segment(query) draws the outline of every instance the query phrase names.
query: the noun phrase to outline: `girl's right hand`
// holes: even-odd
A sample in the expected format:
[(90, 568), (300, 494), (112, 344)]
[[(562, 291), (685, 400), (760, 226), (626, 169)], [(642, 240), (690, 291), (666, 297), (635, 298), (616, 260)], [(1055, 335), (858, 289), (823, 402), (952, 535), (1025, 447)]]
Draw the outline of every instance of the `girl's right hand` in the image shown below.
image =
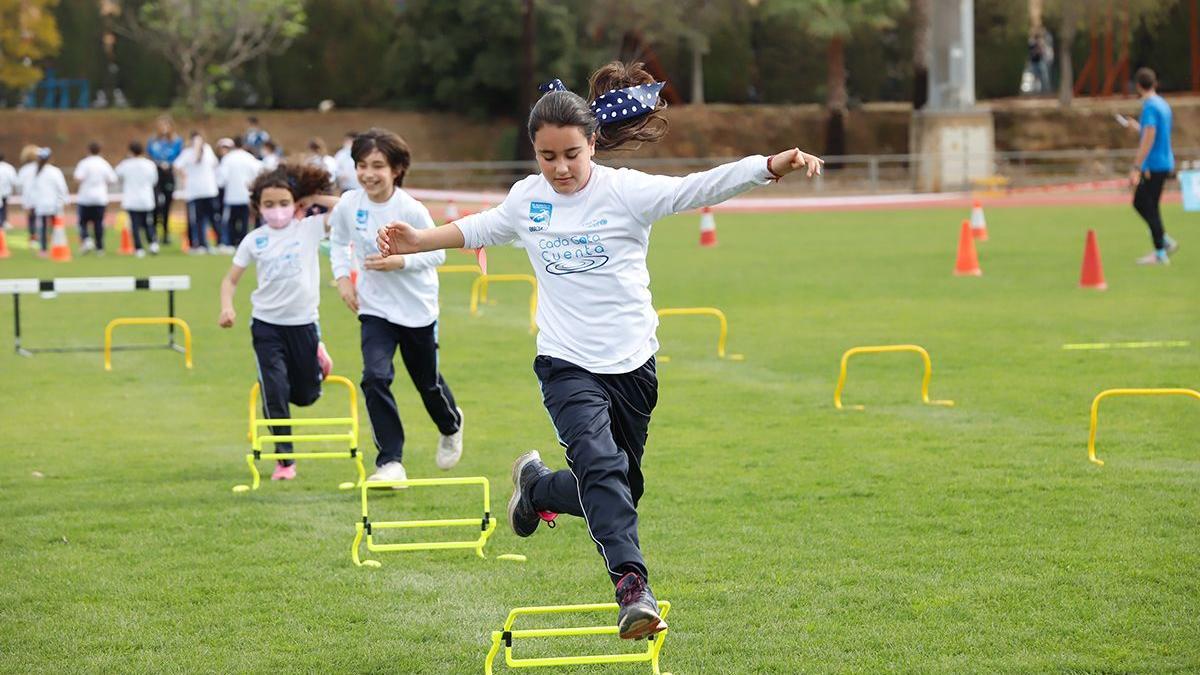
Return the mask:
[(236, 318), (236, 312), (231, 308), (226, 309), (222, 309), (220, 313), (218, 323), (223, 328), (228, 328), (232, 327)]
[(341, 298), (348, 308), (356, 314), (358, 313), (359, 307), (356, 288), (350, 277), (341, 277), (336, 280), (339, 293)]
[(420, 252), (420, 232), (407, 223), (397, 221), (393, 221), (378, 231), (377, 240), (377, 245), (383, 256), (416, 253)]

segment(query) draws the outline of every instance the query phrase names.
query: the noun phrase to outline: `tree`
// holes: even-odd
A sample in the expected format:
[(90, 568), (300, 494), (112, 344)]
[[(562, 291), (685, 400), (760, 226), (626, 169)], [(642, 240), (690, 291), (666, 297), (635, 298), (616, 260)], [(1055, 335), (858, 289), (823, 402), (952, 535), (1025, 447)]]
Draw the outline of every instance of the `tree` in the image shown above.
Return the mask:
[(924, 107), (928, 98), (928, 76), (932, 34), (931, 0), (911, 0), (911, 13), (914, 27), (913, 42), (913, 86), (912, 103), (914, 111)]
[[(1100, 22), (1096, 20), (1103, 14), (1118, 14), (1125, 20), (1117, 25), (1124, 26), (1128, 33), (1132, 33), (1133, 27), (1143, 22), (1148, 28), (1156, 28), (1167, 20), (1175, 3), (1153, 0), (1045, 0), (1043, 11), (1047, 17), (1057, 19), (1061, 25), (1056, 55), (1060, 69), (1059, 100), (1061, 106), (1066, 107), (1071, 103), (1075, 82), (1075, 75), (1071, 51), (1078, 30), (1086, 25), (1093, 30), (1098, 29)], [(1127, 57), (1130, 34), (1116, 36), (1120, 41), (1119, 50)]]
[(796, 22), (805, 34), (827, 43), (827, 106), (829, 114), (825, 153), (829, 155), (845, 154), (845, 118), (848, 100), (845, 63), (845, 44), (854, 34), (864, 30), (880, 30), (894, 26), (895, 17), (906, 8), (906, 0), (772, 0), (767, 4), (768, 12), (783, 19)]
[(305, 31), (306, 20), (302, 0), (146, 0), (137, 9), (128, 9), (114, 27), (118, 33), (144, 45), (163, 56), (173, 67), (179, 76), (185, 102), (196, 114), (204, 111), (217, 84), (246, 63), (262, 55), (280, 52)]
[(31, 87), (42, 79), (44, 73), (33, 62), (57, 54), (61, 46), (61, 37), (52, 11), (58, 0), (0, 0), (0, 86), (21, 90)]

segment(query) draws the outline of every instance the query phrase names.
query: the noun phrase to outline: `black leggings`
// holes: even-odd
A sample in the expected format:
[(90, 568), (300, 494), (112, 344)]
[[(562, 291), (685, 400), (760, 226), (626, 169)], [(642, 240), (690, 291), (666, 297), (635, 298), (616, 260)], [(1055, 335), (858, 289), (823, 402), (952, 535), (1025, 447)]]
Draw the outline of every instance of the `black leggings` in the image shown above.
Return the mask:
[(96, 249), (100, 251), (104, 251), (104, 220), (106, 207), (101, 205), (79, 205), (78, 210), (80, 240), (88, 239), (89, 233), (88, 226), (91, 225), (93, 230)]
[(135, 246), (136, 250), (142, 250), (142, 234), (144, 233), (149, 244), (156, 244), (156, 237), (155, 228), (152, 221), (153, 211), (140, 211), (130, 210), (128, 213)]
[(1149, 227), (1155, 249), (1162, 250), (1166, 249), (1165, 238), (1165, 231), (1160, 212), (1160, 202), (1165, 182), (1170, 172), (1143, 172), (1134, 194), (1133, 205), (1135, 209), (1146, 222)]

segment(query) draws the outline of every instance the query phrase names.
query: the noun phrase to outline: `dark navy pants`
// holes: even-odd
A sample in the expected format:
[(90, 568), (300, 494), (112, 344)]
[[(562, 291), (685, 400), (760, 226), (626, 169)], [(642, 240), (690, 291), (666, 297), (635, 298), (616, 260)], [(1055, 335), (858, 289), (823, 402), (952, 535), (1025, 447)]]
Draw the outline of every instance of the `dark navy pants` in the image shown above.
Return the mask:
[(249, 204), (230, 204), (226, 203), (222, 216), (226, 235), (229, 239), (228, 244), (237, 246), (248, 233), (249, 213)]
[[(99, 252), (104, 250), (104, 220), (106, 212), (106, 207), (102, 205), (78, 205), (78, 224), (81, 240), (93, 236), (96, 248)], [(94, 236), (89, 234), (89, 225), (91, 225)]]
[(540, 511), (550, 511), (584, 517), (589, 531), (614, 582), (626, 571), (635, 571), (649, 578), (638, 540), (636, 508), (645, 487), (640, 465), (652, 412), (657, 402), (657, 376), (653, 357), (634, 371), (621, 374), (595, 374), (562, 359), (540, 355), (534, 360), (534, 370), (540, 381), (545, 405), (556, 429), (560, 443), (565, 447), (569, 470), (560, 470), (543, 478), (534, 485), (531, 492), (533, 505)]
[[(317, 357), (317, 350), (320, 339), (319, 329), (316, 323), (296, 326), (283, 326), (252, 319), (251, 325), (252, 341), (256, 357), (265, 418), (290, 418), (289, 403), (301, 406), (309, 406), (316, 402), (321, 394), (322, 373)], [(292, 452), (292, 443), (280, 442), (275, 444), (276, 453)], [(291, 426), (271, 426), (272, 434), (291, 434)], [(288, 459), (284, 464), (293, 463)]]
[(401, 462), (405, 438), (403, 426), (391, 388), (395, 373), (393, 361), (398, 347), (403, 362), (414, 385), (421, 397), (427, 412), (442, 435), (451, 435), (459, 430), (461, 422), (453, 394), (438, 370), (437, 321), (425, 327), (411, 328), (392, 323), (380, 317), (360, 315), (363, 364), (362, 387), (378, 453), (375, 465), (380, 466), (393, 461)]

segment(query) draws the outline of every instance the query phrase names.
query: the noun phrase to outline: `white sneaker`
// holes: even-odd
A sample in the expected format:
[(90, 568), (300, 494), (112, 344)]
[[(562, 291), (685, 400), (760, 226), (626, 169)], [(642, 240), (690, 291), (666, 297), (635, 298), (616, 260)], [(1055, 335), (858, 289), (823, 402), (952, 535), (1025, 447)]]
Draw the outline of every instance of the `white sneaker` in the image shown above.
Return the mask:
[(153, 255), (157, 255), (160, 249), (158, 242), (152, 242), (149, 247), (150, 253)]
[(436, 465), (443, 470), (448, 470), (454, 467), (460, 461), (463, 450), (463, 413), (461, 408), (456, 408), (460, 419), (459, 429), (451, 435), (442, 435), (439, 440), (436, 456)]
[(82, 240), (80, 250), (81, 255), (85, 255), (95, 250), (95, 244), (92, 238), (88, 237)]
[[(407, 476), (406, 471), (400, 462), (392, 461), (378, 467), (375, 472), (366, 480), (371, 481), (384, 481), (407, 480)], [(408, 486), (394, 486), (393, 489), (404, 489)]]
[(138, 258), (143, 258), (147, 255), (144, 249), (137, 249), (135, 253), (135, 257)]
[(218, 248), (219, 253), (223, 255), (227, 255), (232, 256), (237, 250), (231, 245), (220, 245)]

